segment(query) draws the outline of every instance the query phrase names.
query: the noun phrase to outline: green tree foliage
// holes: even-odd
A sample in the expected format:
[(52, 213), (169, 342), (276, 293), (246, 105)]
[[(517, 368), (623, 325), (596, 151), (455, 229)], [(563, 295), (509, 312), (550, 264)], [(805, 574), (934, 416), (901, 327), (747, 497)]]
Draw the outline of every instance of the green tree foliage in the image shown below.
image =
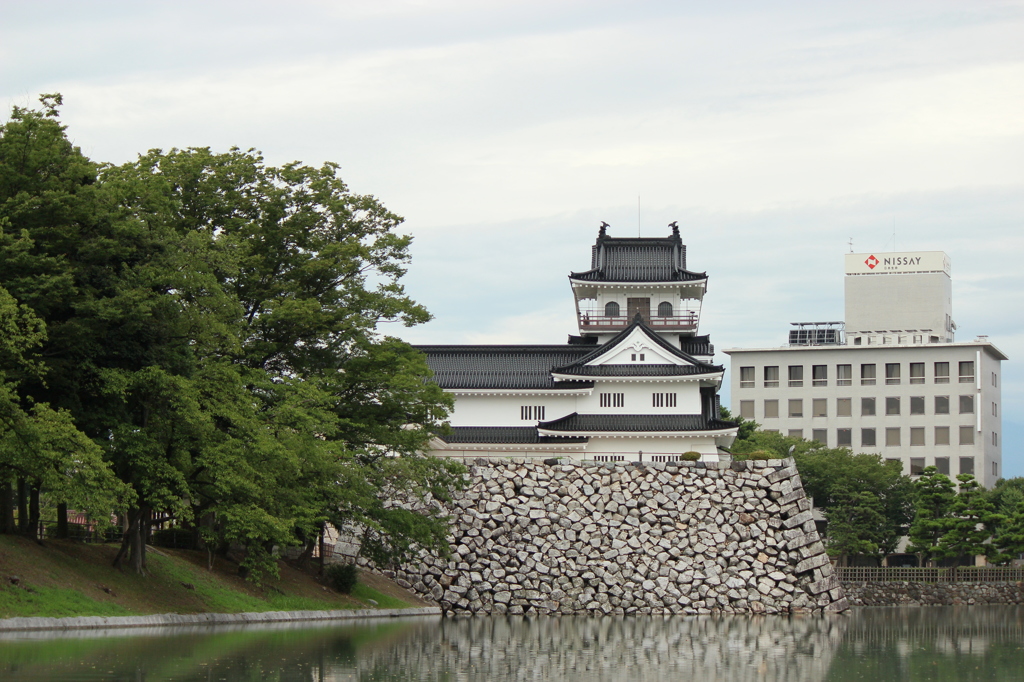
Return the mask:
[(1007, 563), (1024, 553), (1024, 501), (1020, 501), (1009, 515), (1004, 514), (1005, 520), (999, 525), (999, 529), (992, 543), (997, 551), (990, 553), (989, 558), (995, 563)]
[[(450, 410), (451, 400), (432, 382), (423, 355), (377, 330), (388, 323), (417, 324), (430, 317), (401, 287), (411, 238), (396, 233), (401, 220), (371, 196), (351, 194), (332, 163), (316, 168), (294, 163), (272, 168), (255, 151), (154, 150), (125, 165), (97, 167), (69, 143), (55, 113), (60, 97), (51, 96), (41, 112), (16, 109), (0, 140), (0, 284), (11, 292), (1, 322), (25, 330), (0, 349), (38, 349), (2, 371), (22, 377), (10, 402), (30, 406), (51, 399), (58, 412), (40, 405), (33, 414), (50, 425), (81, 429), (76, 447), (103, 454), (120, 481), (112, 497), (127, 502), (125, 541), (117, 560), (145, 572), (145, 541), (154, 518), (194, 528), (199, 539), (221, 549), (245, 547), (244, 570), (255, 579), (272, 568), (274, 549), (301, 542), (310, 550), (328, 522), (366, 528), (368, 553), (384, 564), (407, 556), (415, 545), (446, 552), (447, 521), (426, 503), (462, 481), (460, 464), (421, 455)], [(40, 484), (74, 501), (73, 491), (39, 479)], [(395, 497), (409, 500), (414, 510), (388, 505)]]
[(992, 504), (978, 482), (969, 474), (959, 474), (956, 479), (960, 482), (959, 490), (952, 503), (946, 531), (940, 539), (934, 551), (935, 556), (962, 560), (968, 557), (990, 554), (997, 560), (1000, 558), (989, 541), (995, 526), (1005, 521), (1005, 517), (996, 513)]
[(950, 527), (956, 494), (954, 483), (945, 475), (939, 473), (936, 467), (930, 466), (924, 469), (921, 475), (914, 483), (916, 494), (916, 512), (908, 533), (910, 542), (907, 551), (919, 554), (925, 562), (933, 563), (935, 559), (943, 557), (943, 551), (939, 549), (940, 542)]

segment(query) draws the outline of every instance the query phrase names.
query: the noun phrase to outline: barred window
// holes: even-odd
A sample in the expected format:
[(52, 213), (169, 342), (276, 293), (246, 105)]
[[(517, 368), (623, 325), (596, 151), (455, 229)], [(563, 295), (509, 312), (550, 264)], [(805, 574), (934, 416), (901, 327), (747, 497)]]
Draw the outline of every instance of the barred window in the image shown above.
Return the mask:
[[(676, 407), (677, 403), (677, 393), (652, 393), (652, 407)], [(751, 413), (752, 411), (752, 401), (742, 401), (751, 403)]]
[(521, 406), (521, 420), (545, 420), (545, 406)]
[(600, 393), (600, 407), (624, 407), (624, 393)]

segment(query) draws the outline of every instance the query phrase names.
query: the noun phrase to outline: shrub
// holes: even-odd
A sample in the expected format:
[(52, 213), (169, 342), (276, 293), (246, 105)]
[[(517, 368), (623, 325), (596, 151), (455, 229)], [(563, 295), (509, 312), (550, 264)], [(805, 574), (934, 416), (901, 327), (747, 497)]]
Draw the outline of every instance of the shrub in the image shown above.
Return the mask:
[(680, 456), (680, 460), (685, 461), (698, 461), (701, 457), (701, 453), (694, 451), (691, 451), (684, 453)]
[(339, 592), (345, 594), (350, 594), (358, 582), (358, 569), (356, 565), (348, 563), (340, 564), (333, 564), (327, 569), (326, 574), (327, 579), (334, 589)]
[(756, 452), (747, 453), (747, 458), (754, 460), (761, 460), (782, 459), (783, 457), (774, 452), (764, 451), (754, 451)]

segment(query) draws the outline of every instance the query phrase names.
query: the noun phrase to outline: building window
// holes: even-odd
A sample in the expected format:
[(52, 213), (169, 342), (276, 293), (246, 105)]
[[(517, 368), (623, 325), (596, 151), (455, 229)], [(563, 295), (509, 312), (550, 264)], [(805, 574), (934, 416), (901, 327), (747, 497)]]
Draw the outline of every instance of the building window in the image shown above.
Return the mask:
[(600, 407), (624, 407), (624, 393), (600, 393)]
[(999, 416), (998, 415), (998, 410), (997, 403), (993, 402), (992, 403), (992, 415), (995, 417)]
[(861, 412), (862, 416), (876, 416), (876, 399), (873, 397), (865, 397), (861, 399)]
[(827, 386), (827, 365), (812, 365), (812, 386)]
[(899, 415), (901, 413), (900, 406), (900, 397), (886, 397), (885, 401), (886, 405), (886, 415), (889, 416)]
[(900, 427), (888, 427), (885, 432), (886, 438), (886, 446), (901, 446), (901, 431)]
[(861, 428), (861, 447), (876, 447), (876, 428)]
[(848, 417), (852, 416), (852, 398), (837, 398), (837, 406), (836, 413), (838, 417)]
[[(652, 393), (652, 407), (677, 407), (677, 393)], [(750, 403), (750, 418), (753, 418), (753, 401), (741, 401), (741, 412), (742, 410), (742, 402)]]
[(910, 446), (925, 446), (925, 427), (910, 427)]
[(935, 396), (935, 409), (934, 411), (936, 415), (948, 415), (950, 412), (949, 405), (950, 403), (949, 396)]
[(848, 364), (840, 364), (836, 366), (836, 382), (837, 386), (848, 386), (852, 385), (852, 366)]
[(994, 477), (998, 476), (998, 463), (994, 461), (992, 463), (992, 476)]
[(861, 364), (861, 385), (875, 385), (876, 379), (876, 368), (875, 364)]
[(764, 366), (764, 388), (777, 388), (779, 385), (779, 366)]
[(918, 363), (910, 363), (910, 384), (925, 384), (925, 363), (920, 362)]
[(960, 474), (968, 474), (973, 475), (975, 471), (974, 462), (974, 457), (959, 457)]
[(789, 429), (788, 432), (788, 436), (792, 438), (796, 438), (801, 439), (803, 438), (803, 429)]
[(827, 445), (827, 429), (812, 429), (812, 440), (813, 440), (823, 445)]
[(939, 384), (949, 384), (949, 362), (934, 362), (934, 383)]
[(950, 445), (950, 430), (948, 426), (936, 426), (934, 433), (934, 445)]
[(918, 397), (910, 397), (910, 415), (925, 415), (925, 398), (922, 396)]
[[(744, 419), (750, 420), (754, 419), (754, 400), (744, 400), (740, 402), (740, 416)], [(659, 394), (655, 394), (656, 397)]]
[(740, 388), (753, 388), (755, 384), (754, 376), (755, 368), (751, 366), (740, 368)]
[(852, 430), (849, 428), (840, 428), (836, 430), (837, 436), (837, 447), (850, 447), (852, 444)]
[(975, 379), (975, 372), (974, 361), (963, 361), (959, 363), (959, 383), (974, 383)]
[(995, 447), (999, 446), (998, 445), (998, 436), (996, 432), (992, 432), (992, 445)]
[(605, 317), (618, 317), (620, 314), (620, 308), (619, 303), (612, 301), (605, 304)]
[(645, 361), (645, 354), (641, 353), (639, 355), (635, 353), (631, 354), (631, 361), (636, 362), (639, 356), (639, 361), (641, 362)]
[(913, 343), (916, 344), (922, 344), (923, 342), (923, 335), (918, 334), (914, 334), (916, 335), (913, 335)]
[(803, 411), (802, 409), (803, 399), (791, 399), (788, 401), (789, 407), (788, 417), (792, 418), (797, 417), (803, 417)]
[(766, 399), (764, 402), (764, 418), (779, 418), (779, 401), (776, 399)]
[(974, 426), (959, 426), (959, 445), (974, 445)]
[(925, 467), (925, 458), (921, 457), (910, 458), (910, 476), (919, 476), (922, 474)]
[(886, 363), (885, 367), (886, 377), (885, 385), (896, 385), (900, 384), (900, 363)]
[(521, 420), (545, 420), (545, 406), (521, 406)]
[(673, 307), (672, 303), (668, 302), (660, 302), (658, 308), (658, 316), (663, 317), (671, 317), (673, 314)]
[(803, 366), (788, 366), (788, 383), (789, 387), (802, 387), (803, 383)]
[(858, 346), (862, 345), (862, 337), (859, 337), (859, 336), (854, 338), (854, 345)]
[(975, 412), (974, 401), (974, 395), (961, 395), (959, 398), (959, 410), (960, 414), (972, 414)]
[(998, 385), (998, 378), (996, 373), (992, 371), (991, 378), (991, 383), (993, 387), (997, 387)]
[(950, 472), (950, 465), (948, 457), (935, 457), (935, 465), (939, 474), (949, 476)]
[(817, 400), (817, 398), (812, 400), (812, 417), (827, 417), (827, 399), (822, 398)]
[(624, 455), (594, 455), (594, 461), (602, 462), (624, 461)]

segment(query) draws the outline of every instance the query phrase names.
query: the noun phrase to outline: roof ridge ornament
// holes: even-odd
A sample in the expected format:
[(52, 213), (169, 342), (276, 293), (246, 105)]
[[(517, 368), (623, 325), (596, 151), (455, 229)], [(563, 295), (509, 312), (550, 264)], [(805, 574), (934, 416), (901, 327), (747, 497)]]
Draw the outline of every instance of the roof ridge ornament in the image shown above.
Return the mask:
[(599, 239), (607, 237), (607, 228), (611, 226), (605, 221), (601, 221), (599, 229), (599, 233), (598, 237)]
[(680, 239), (680, 230), (678, 225), (678, 221), (673, 221), (668, 225), (672, 230), (672, 236)]

